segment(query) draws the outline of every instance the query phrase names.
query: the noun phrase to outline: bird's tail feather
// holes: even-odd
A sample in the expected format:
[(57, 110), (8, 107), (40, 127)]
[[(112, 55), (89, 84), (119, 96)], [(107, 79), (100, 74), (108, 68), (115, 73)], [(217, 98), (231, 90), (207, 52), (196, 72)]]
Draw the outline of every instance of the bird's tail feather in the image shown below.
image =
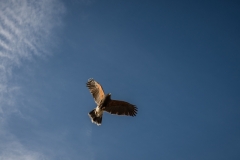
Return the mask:
[(98, 118), (95, 112), (96, 109), (95, 109), (90, 112), (88, 114), (91, 119), (92, 123), (94, 123), (98, 125), (98, 126), (101, 125), (102, 119), (102, 115), (99, 117)]

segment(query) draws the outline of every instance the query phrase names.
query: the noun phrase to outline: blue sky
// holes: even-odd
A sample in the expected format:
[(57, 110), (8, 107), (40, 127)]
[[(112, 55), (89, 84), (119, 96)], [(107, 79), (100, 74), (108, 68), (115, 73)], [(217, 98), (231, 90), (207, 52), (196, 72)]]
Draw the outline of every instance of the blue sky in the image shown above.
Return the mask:
[[(0, 0), (0, 160), (91, 160), (150, 159), (173, 160), (223, 160), (227, 159), (236, 160), (240, 158), (240, 65), (240, 3), (234, 0), (230, 1), (192, 1), (188, 0), (178, 1), (122, 1), (72, 0), (68, 1), (54, 0), (41, 0), (34, 2), (27, 0)], [(124, 100), (136, 105), (139, 111), (136, 117), (130, 117), (116, 116), (105, 113), (101, 127), (91, 123), (88, 113), (96, 106), (86, 86), (87, 78), (93, 78), (103, 86), (105, 93), (112, 93), (112, 99)]]

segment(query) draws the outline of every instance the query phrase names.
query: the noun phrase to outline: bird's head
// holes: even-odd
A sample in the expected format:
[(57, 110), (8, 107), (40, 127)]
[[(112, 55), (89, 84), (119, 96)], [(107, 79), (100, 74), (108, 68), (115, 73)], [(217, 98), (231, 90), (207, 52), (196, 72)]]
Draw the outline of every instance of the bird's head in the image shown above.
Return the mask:
[(106, 95), (106, 99), (111, 99), (111, 93), (109, 93)]

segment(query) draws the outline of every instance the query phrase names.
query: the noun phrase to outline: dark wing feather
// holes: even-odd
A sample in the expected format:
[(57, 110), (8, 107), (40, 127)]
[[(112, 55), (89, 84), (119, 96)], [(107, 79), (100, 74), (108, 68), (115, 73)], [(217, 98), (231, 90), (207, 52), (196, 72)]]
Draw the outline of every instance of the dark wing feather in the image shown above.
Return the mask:
[(93, 97), (96, 104), (99, 105), (102, 99), (104, 99), (105, 95), (103, 90), (100, 84), (93, 79), (89, 79), (87, 83), (87, 86), (89, 90)]
[(104, 111), (106, 111), (112, 114), (123, 115), (132, 116), (136, 116), (137, 112), (137, 108), (136, 106), (131, 104), (127, 102), (116, 100), (112, 100), (107, 104), (109, 105), (105, 106)]

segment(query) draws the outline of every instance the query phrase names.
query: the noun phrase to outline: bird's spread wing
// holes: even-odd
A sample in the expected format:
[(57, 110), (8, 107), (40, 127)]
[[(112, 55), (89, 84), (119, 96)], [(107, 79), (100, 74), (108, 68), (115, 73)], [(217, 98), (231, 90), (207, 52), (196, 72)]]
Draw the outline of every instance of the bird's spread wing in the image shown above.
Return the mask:
[(131, 104), (127, 102), (116, 100), (111, 100), (108, 104), (104, 109), (104, 111), (106, 111), (112, 114), (123, 115), (132, 116), (136, 116), (137, 112), (137, 108), (136, 106)]
[(96, 104), (99, 105), (102, 99), (104, 99), (105, 95), (103, 90), (100, 84), (93, 79), (89, 79), (87, 83), (87, 86), (89, 90), (93, 97)]

